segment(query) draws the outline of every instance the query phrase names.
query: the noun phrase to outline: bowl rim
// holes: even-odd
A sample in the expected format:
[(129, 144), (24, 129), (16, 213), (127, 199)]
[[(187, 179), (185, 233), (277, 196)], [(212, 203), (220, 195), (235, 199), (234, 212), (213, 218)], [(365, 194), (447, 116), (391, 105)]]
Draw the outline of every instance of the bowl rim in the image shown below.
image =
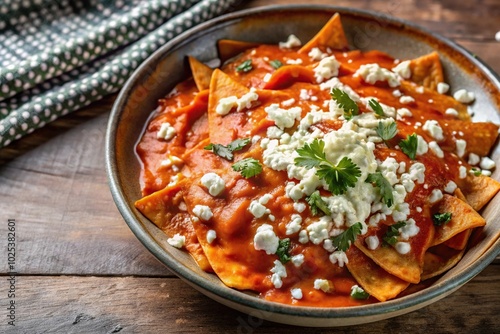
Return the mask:
[(296, 4), (292, 5), (272, 5), (241, 10), (226, 14), (199, 24), (167, 42), (150, 56), (134, 71), (121, 90), (113, 106), (108, 122), (105, 143), (105, 167), (112, 196), (119, 211), (132, 232), (151, 253), (170, 270), (183, 280), (228, 301), (261, 311), (290, 316), (313, 318), (347, 318), (363, 316), (373, 316), (412, 308), (418, 305), (424, 305), (441, 298), (454, 291), (478, 274), (500, 254), (500, 238), (495, 241), (474, 263), (447, 281), (434, 284), (420, 291), (407, 296), (375, 304), (335, 308), (327, 307), (293, 306), (260, 299), (224, 285), (216, 285), (191, 271), (161, 247), (138, 219), (127, 201), (119, 181), (115, 147), (116, 132), (123, 108), (130, 94), (143, 78), (144, 69), (157, 64), (172, 50), (193, 38), (204, 30), (252, 16), (274, 12), (307, 10), (312, 11), (328, 11), (346, 13), (392, 24), (406, 26), (419, 33), (429, 36), (455, 50), (476, 66), (488, 79), (496, 84), (498, 90), (500, 86), (500, 77), (483, 61), (463, 47), (447, 38), (409, 21), (378, 12), (341, 6), (313, 4)]

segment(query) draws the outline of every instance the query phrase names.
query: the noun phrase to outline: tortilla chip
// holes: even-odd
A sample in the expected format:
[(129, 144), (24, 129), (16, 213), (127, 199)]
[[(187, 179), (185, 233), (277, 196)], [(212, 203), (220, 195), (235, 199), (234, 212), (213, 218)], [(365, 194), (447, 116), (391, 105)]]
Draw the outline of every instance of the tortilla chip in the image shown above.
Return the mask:
[(408, 287), (410, 283), (400, 279), (388, 273), (380, 267), (360, 250), (356, 247), (352, 245), (347, 252), (347, 254), (349, 261), (346, 265), (352, 275), (365, 291), (380, 301), (385, 301), (395, 297)]
[(445, 241), (443, 244), (453, 249), (459, 250), (463, 250), (466, 246), (473, 229), (468, 229), (464, 231)]
[(410, 61), (411, 76), (410, 80), (416, 83), (425, 87), (433, 90), (437, 90), (437, 86), (439, 82), (444, 82), (444, 78), (442, 66), (437, 52), (433, 52), (431, 53), (417, 58)]
[[(456, 151), (456, 142), (453, 137), (459, 138), (466, 138), (467, 143), (465, 151), (465, 156), (471, 153), (474, 153), (480, 156), (487, 156), (495, 143), (498, 136), (498, 125), (488, 122), (465, 122), (461, 120), (443, 120), (439, 122), (443, 131), (444, 141), (439, 143), (440, 147), (444, 150), (448, 150), (454, 152)], [(460, 132), (464, 134), (460, 136), (456, 134)]]
[(303, 82), (314, 83), (315, 81), (314, 72), (310, 69), (300, 65), (285, 65), (273, 72), (271, 77), (268, 82), (264, 85), (264, 89), (274, 90), (287, 88), (296, 82)]
[[(199, 181), (194, 180), (189, 184), (184, 193), (184, 198), (188, 211), (192, 212), (195, 205), (207, 205), (212, 209), (213, 217), (208, 221), (199, 221), (193, 223), (199, 241), (215, 273), (227, 286), (243, 290), (262, 291), (273, 287), (272, 283), (266, 277), (270, 275), (270, 269), (274, 266), (273, 262), (275, 258), (269, 256), (263, 251), (255, 250), (251, 241), (255, 233), (251, 232), (253, 215), (247, 210), (252, 198), (258, 194), (258, 188), (248, 190), (249, 186), (242, 186), (242, 184), (251, 182), (238, 176), (238, 174), (227, 169), (213, 171), (224, 179), (226, 184), (224, 194), (216, 197), (211, 196), (205, 189), (198, 185)], [(209, 229), (216, 231), (216, 238), (211, 244), (205, 239)], [(252, 261), (258, 261), (258, 266)], [(251, 252), (253, 256), (247, 256)]]
[(464, 195), (466, 199), (468, 204), (476, 211), (481, 210), (497, 193), (500, 189), (500, 183), (497, 181), (489, 177), (481, 175), (480, 176), (468, 175), (465, 179), (461, 180), (459, 186)]
[(174, 185), (168, 186), (161, 190), (142, 198), (135, 202), (136, 208), (145, 216), (164, 232), (167, 236), (172, 237), (177, 233), (185, 237), (185, 247), (203, 271), (212, 271), (210, 264), (201, 247), (191, 221), (190, 215), (185, 211), (180, 211), (179, 205), (182, 201), (181, 187), (186, 183), (187, 179), (184, 179)]
[(195, 58), (190, 55), (188, 58), (193, 78), (197, 87), (200, 92), (204, 90), (209, 88), (211, 78), (213, 70), (208, 66), (202, 63)]
[(416, 283), (420, 282), (421, 267), (418, 261), (413, 256), (399, 254), (393, 247), (385, 247), (381, 246), (374, 250), (369, 250), (359, 238), (354, 244), (367, 256), (388, 273), (410, 283)]
[(451, 220), (444, 224), (435, 227), (435, 233), (434, 240), (432, 244), (434, 246), (442, 243), (456, 235), (468, 229), (477, 227), (484, 226), (486, 222), (471, 206), (459, 199), (451, 195), (445, 194), (442, 200), (432, 209), (436, 213), (451, 213)]
[(322, 47), (326, 48), (328, 47), (335, 50), (344, 50), (348, 48), (348, 44), (341, 21), (339, 13), (335, 13), (332, 17), (314, 37), (299, 50), (299, 53), (308, 53), (312, 49), (316, 47)]
[(212, 75), (209, 92), (208, 114), (210, 139), (212, 143), (216, 143), (226, 145), (237, 138), (244, 137), (249, 125), (247, 121), (248, 118), (245, 112), (234, 112), (235, 109), (228, 114), (223, 116), (216, 113), (216, 109), (217, 105), (221, 99), (235, 96), (239, 98), (250, 92), (250, 89), (244, 86), (230, 77), (219, 69), (215, 69)]
[(217, 45), (219, 57), (222, 63), (239, 54), (248, 49), (259, 46), (259, 43), (247, 42), (233, 40), (223, 39), (217, 42)]
[(422, 281), (439, 275), (447, 271), (456, 265), (461, 259), (465, 251), (466, 250), (456, 250), (443, 245), (439, 245), (429, 249), (425, 255), (424, 267), (422, 275)]
[[(419, 97), (419, 100), (426, 101), (433, 99), (433, 104), (437, 107), (432, 111), (442, 114), (449, 108), (455, 109), (458, 113), (458, 119), (464, 121), (470, 121), (471, 118), (466, 105), (459, 102), (449, 95), (439, 94), (434, 90), (424, 87), (424, 91), (417, 91), (419, 86), (412, 82), (402, 80), (400, 88), (401, 92), (406, 95)], [(429, 117), (428, 113), (425, 110), (429, 107), (427, 106), (424, 108), (416, 108), (412, 109), (414, 117), (424, 116)]]

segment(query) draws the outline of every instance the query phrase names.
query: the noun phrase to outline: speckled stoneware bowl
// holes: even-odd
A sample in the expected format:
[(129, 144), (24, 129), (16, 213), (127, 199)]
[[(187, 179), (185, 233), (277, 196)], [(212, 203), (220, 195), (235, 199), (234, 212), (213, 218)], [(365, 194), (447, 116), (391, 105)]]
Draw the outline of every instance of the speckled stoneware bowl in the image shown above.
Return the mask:
[[(423, 307), (452, 293), (484, 269), (500, 252), (500, 196), (496, 196), (482, 212), (489, 224), (480, 235), (479, 241), (469, 250), (459, 264), (443, 276), (429, 288), (402, 298), (382, 303), (365, 306), (344, 308), (328, 308), (296, 307), (269, 302), (258, 298), (254, 295), (227, 288), (215, 275), (202, 272), (187, 253), (169, 246), (163, 233), (134, 208), (133, 203), (141, 197), (139, 181), (140, 164), (135, 154), (135, 146), (151, 113), (157, 106), (158, 99), (166, 95), (176, 84), (191, 74), (185, 57), (190, 54), (205, 62), (217, 59), (216, 40), (229, 39), (266, 43), (275, 43), (285, 40), (291, 32), (304, 41), (309, 40), (336, 11), (340, 13), (351, 48), (365, 50), (376, 49), (384, 51), (400, 59), (413, 58), (437, 50), (443, 63), (446, 79), (454, 90), (465, 88), (475, 93), (478, 100), (471, 106), (477, 120), (491, 120), (500, 124), (500, 81), (486, 65), (461, 47), (446, 39), (413, 24), (378, 13), (328, 6), (274, 6), (233, 13), (205, 23), (185, 33), (166, 44), (146, 61), (130, 78), (117, 99), (110, 117), (106, 142), (106, 161), (111, 191), (118, 208), (132, 231), (143, 244), (164, 264), (186, 282), (206, 295), (230, 307), (263, 319), (289, 324), (305, 326), (341, 326), (358, 324), (380, 320), (404, 314)], [(499, 163), (499, 150), (497, 146), (492, 157)], [(498, 170), (493, 175), (497, 180), (500, 174)]]

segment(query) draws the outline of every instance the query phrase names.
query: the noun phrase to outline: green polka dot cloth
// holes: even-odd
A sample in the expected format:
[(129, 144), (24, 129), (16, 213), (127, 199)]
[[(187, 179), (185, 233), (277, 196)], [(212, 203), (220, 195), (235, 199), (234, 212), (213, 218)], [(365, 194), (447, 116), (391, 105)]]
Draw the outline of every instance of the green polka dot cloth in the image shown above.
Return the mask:
[(67, 0), (0, 0), (0, 148), (8, 145), (12, 142), (56, 119), (119, 90), (130, 75), (146, 58), (172, 38), (200, 23), (237, 7), (241, 0)]

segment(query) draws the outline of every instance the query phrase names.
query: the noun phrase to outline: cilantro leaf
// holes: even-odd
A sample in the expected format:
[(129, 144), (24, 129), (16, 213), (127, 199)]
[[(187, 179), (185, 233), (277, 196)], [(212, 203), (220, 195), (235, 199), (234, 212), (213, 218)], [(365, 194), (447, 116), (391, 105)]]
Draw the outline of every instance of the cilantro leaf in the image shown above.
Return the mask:
[(408, 136), (407, 139), (403, 140), (400, 141), (399, 145), (401, 149), (410, 159), (414, 160), (416, 156), (416, 153), (418, 145), (417, 135), (414, 132), (413, 134)]
[(387, 244), (391, 245), (395, 245), (397, 242), (397, 238), (400, 234), (398, 230), (406, 225), (406, 221), (400, 221), (388, 227), (388, 229), (383, 238), (383, 241)]
[(211, 143), (203, 148), (206, 150), (210, 150), (215, 154), (227, 160), (231, 161), (233, 158), (233, 154), (231, 150), (227, 147), (221, 144), (215, 144)]
[(227, 148), (233, 152), (236, 151), (243, 149), (250, 141), (250, 138), (240, 138), (233, 141), (227, 145)]
[(325, 144), (322, 140), (315, 139), (311, 144), (305, 144), (302, 148), (298, 148), (296, 151), (299, 155), (299, 157), (296, 157), (294, 161), (297, 166), (304, 167), (308, 169), (319, 166), (321, 162), (326, 161), (326, 156), (324, 152), (324, 148)]
[(480, 176), (482, 173), (481, 169), (475, 168), (477, 167), (472, 167), (470, 172), (475, 176)]
[(240, 65), (236, 67), (236, 71), (239, 72), (248, 72), (253, 69), (252, 62), (252, 60), (250, 59), (243, 61)]
[(352, 287), (351, 290), (350, 296), (354, 299), (363, 300), (368, 299), (370, 295), (365, 290), (360, 287), (356, 285)]
[(353, 116), (355, 116), (359, 114), (359, 110), (358, 106), (355, 101), (353, 101), (347, 93), (337, 88), (333, 88), (330, 94), (331, 94), (332, 99), (336, 101), (340, 108), (341, 107), (344, 111), (344, 116), (346, 120), (350, 120)]
[(340, 162), (336, 165), (327, 160), (324, 150), (325, 143), (321, 140), (316, 139), (310, 144), (305, 144), (303, 147), (296, 150), (299, 155), (294, 161), (296, 165), (310, 169), (314, 167), (317, 168), (316, 175), (327, 183), (329, 191), (336, 195), (345, 193), (348, 187), (354, 187), (357, 179), (361, 174), (360, 168), (347, 157), (342, 158)]
[(384, 176), (379, 172), (375, 172), (377, 173), (372, 173), (368, 175), (366, 181), (364, 182), (370, 183), (374, 183), (379, 189), (382, 196), (382, 198), (387, 207), (391, 207), (394, 203), (394, 199), (392, 191), (393, 189), (391, 185)]
[(452, 216), (452, 213), (448, 212), (444, 213), (437, 213), (432, 216), (432, 218), (434, 225), (439, 226), (443, 225), (447, 223), (451, 220)]
[(318, 190), (317, 190), (305, 199), (310, 206), (311, 211), (313, 215), (317, 215), (320, 211), (325, 214), (327, 215), (331, 215), (331, 212), (327, 204), (322, 198)]
[(289, 253), (290, 245), (290, 241), (289, 237), (284, 239), (280, 239), (278, 245), (277, 252), (276, 250), (276, 255), (278, 255), (280, 262), (284, 264), (291, 260), (291, 257)]
[(361, 174), (361, 170), (357, 165), (353, 163), (351, 159), (345, 156), (336, 166), (330, 163), (329, 165), (323, 164), (320, 165), (316, 173), (317, 176), (325, 180), (328, 185), (329, 191), (336, 195), (340, 195), (346, 192), (348, 187), (354, 187), (356, 182), (358, 178)]
[(376, 115), (384, 117), (385, 115), (385, 114), (382, 107), (378, 101), (374, 99), (370, 99), (369, 102), (368, 101), (370, 107), (372, 108)]
[(250, 141), (250, 138), (241, 138), (237, 139), (225, 146), (221, 144), (215, 144), (211, 143), (203, 148), (206, 150), (210, 150), (215, 154), (229, 161), (232, 161), (234, 156), (232, 152), (243, 149)]
[(271, 66), (275, 69), (277, 69), (281, 67), (282, 66), (283, 66), (282, 62), (278, 60), (272, 60), (269, 62)]
[(387, 146), (389, 146), (386, 142), (396, 136), (397, 132), (398, 132), (396, 123), (394, 122), (388, 123), (390, 124), (385, 124), (381, 122), (379, 122), (377, 128), (375, 129), (377, 134), (380, 136)]
[(262, 166), (259, 161), (253, 158), (248, 158), (241, 160), (232, 165), (232, 170), (240, 172), (243, 177), (248, 178), (255, 176), (261, 173), (262, 171)]
[(331, 238), (333, 246), (334, 246), (339, 250), (343, 252), (347, 251), (351, 245), (356, 239), (357, 235), (361, 234), (362, 225), (359, 221), (351, 226), (346, 230), (340, 234), (332, 238)]

